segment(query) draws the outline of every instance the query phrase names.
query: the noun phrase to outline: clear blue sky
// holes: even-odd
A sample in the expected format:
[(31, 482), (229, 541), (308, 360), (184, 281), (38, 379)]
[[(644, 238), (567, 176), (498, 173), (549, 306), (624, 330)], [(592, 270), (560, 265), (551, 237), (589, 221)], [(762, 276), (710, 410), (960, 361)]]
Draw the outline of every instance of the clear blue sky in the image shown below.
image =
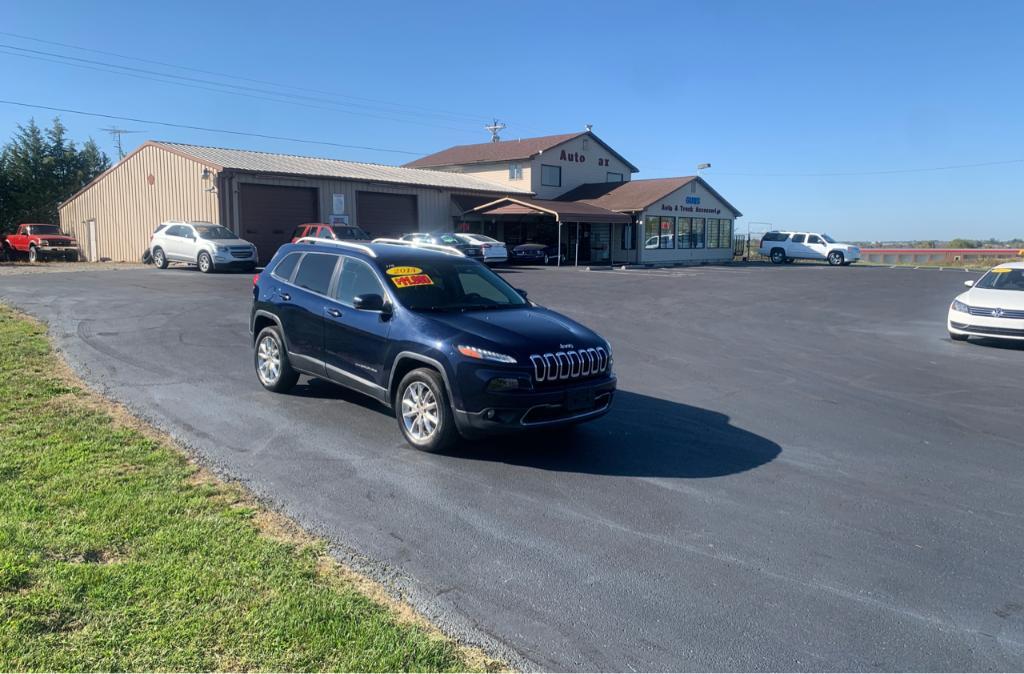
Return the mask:
[[(692, 174), (698, 161), (714, 164), (704, 176), (745, 214), (739, 229), (748, 221), (821, 229), (848, 239), (1024, 237), (1022, 162), (943, 171), (850, 176), (801, 176), (792, 174), (859, 173), (1024, 159), (1024, 2), (799, 1), (434, 3), (430, 2), (133, 2), (5, 2), (0, 10), (0, 31), (308, 89), (265, 100), (159, 82), (18, 56), (28, 49), (274, 91), (282, 89), (243, 80), (218, 78), (0, 34), (0, 98), (161, 121), (424, 153), (488, 138), (481, 126), (492, 116), (508, 123), (504, 138), (568, 132), (592, 122), (595, 132), (641, 169), (639, 178)], [(399, 164), (414, 155), (311, 145), (114, 121), (116, 125), (143, 131), (126, 137), (129, 148), (149, 138)], [(76, 138), (92, 136), (112, 155), (112, 142), (100, 129), (112, 121), (61, 114)], [(0, 138), (32, 116), (47, 122), (53, 113), (0, 105)]]

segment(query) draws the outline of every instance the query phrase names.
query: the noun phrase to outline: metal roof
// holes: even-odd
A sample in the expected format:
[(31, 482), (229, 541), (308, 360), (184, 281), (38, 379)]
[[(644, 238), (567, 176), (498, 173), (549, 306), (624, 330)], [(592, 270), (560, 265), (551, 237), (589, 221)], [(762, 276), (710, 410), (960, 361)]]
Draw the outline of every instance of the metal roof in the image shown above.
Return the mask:
[(314, 157), (282, 154), (204, 146), (158, 141), (151, 141), (146, 144), (163, 148), (194, 159), (215, 168), (272, 174), (281, 174), (386, 183), (477, 192), (530, 194), (530, 190), (500, 185), (462, 174)]
[(411, 168), (422, 168), (467, 165), (481, 163), (511, 161), (531, 158), (561, 144), (584, 135), (588, 136), (625, 164), (634, 173), (640, 170), (629, 162), (625, 158), (590, 131), (582, 131), (573, 133), (504, 141), (455, 146), (415, 160), (404, 165)]
[(614, 223), (627, 223), (631, 221), (630, 216), (583, 202), (568, 202), (527, 198), (506, 197), (477, 207), (466, 212), (486, 216), (509, 215), (522, 215), (532, 213), (544, 213), (555, 217), (561, 222)]

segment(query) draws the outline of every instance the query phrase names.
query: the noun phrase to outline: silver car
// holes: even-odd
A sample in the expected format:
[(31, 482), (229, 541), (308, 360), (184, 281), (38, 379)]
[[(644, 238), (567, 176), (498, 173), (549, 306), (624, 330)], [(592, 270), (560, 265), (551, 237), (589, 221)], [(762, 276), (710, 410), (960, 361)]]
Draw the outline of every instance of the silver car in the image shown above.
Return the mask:
[(258, 263), (257, 249), (252, 243), (239, 238), (229, 229), (223, 226), (204, 222), (167, 222), (160, 225), (151, 237), (150, 246), (151, 259), (157, 268), (164, 269), (173, 261), (197, 266), (199, 270), (205, 273), (223, 269), (254, 270)]
[(493, 238), (481, 234), (469, 233), (460, 233), (456, 235), (467, 243), (477, 245), (481, 247), (485, 264), (496, 264), (508, 262), (508, 252), (506, 244)]

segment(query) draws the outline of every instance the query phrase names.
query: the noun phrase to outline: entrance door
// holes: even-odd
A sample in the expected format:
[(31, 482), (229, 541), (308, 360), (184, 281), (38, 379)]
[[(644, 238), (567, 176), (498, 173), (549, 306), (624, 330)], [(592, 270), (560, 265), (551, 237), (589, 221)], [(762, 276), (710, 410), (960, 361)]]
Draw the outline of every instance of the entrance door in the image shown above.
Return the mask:
[(611, 224), (594, 224), (587, 226), (590, 232), (590, 247), (589, 262), (594, 263), (605, 264), (610, 263), (611, 244)]
[(87, 252), (89, 262), (98, 262), (97, 239), (97, 225), (95, 219), (89, 219), (87, 223), (88, 251)]

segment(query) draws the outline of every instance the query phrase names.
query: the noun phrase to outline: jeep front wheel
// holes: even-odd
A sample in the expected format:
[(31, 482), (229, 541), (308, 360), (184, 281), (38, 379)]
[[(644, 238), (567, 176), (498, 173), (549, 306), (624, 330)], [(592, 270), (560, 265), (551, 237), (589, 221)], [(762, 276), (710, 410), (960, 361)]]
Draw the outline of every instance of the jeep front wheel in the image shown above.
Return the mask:
[(397, 389), (395, 397), (396, 417), (401, 431), (409, 444), (418, 449), (429, 452), (439, 452), (452, 445), (459, 435), (454, 423), (454, 419), (441, 377), (436, 371), (426, 368), (420, 368), (411, 371), (403, 377)]

